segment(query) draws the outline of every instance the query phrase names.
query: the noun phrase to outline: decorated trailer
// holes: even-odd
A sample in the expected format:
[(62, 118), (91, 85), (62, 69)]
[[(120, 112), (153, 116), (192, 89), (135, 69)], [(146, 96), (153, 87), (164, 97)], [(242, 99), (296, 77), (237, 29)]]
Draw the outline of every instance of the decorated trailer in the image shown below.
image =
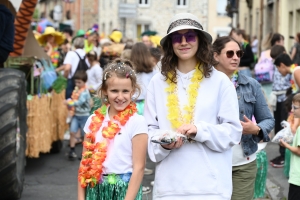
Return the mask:
[(43, 86), (43, 73), (45, 73), (45, 66), (51, 60), (39, 45), (30, 29), (31, 19), (38, 0), (23, 0), (17, 13), (9, 0), (0, 0), (0, 6), (3, 5), (10, 10), (15, 17), (14, 23), (15, 27), (14, 46), (14, 51), (10, 53), (9, 57), (4, 64), (4, 68), (0, 68), (0, 178), (0, 199), (19, 199), (22, 194), (26, 161), (26, 157), (38, 158), (40, 153), (58, 153), (62, 147), (62, 142), (65, 132), (68, 128), (68, 124), (66, 123), (67, 111), (63, 102), (65, 98), (65, 93), (64, 89), (48, 91)]

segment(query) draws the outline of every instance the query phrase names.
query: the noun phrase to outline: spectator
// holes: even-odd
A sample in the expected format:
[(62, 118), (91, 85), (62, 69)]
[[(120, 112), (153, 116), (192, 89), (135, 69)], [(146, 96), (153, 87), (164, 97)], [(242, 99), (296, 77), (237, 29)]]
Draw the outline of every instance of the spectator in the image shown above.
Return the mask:
[(232, 29), (230, 36), (240, 43), (244, 54), (240, 61), (239, 70), (239, 72), (244, 74), (250, 77), (252, 77), (251, 71), (250, 68), (251, 65), (254, 61), (254, 56), (251, 47), (249, 43), (246, 39), (246, 36), (243, 30), (237, 29)]
[(83, 51), (84, 45), (84, 39), (80, 37), (79, 37), (74, 40), (73, 44), (75, 48), (75, 51), (69, 51), (66, 56), (63, 64), (65, 65), (64, 68), (64, 76), (68, 79), (67, 82), (66, 95), (66, 99), (71, 98), (71, 95), (75, 87), (75, 86), (74, 82), (72, 78), (74, 75), (77, 69), (80, 59), (81, 57), (82, 59), (84, 58), (86, 54), (84, 50)]
[(300, 66), (300, 32), (296, 34), (295, 39), (295, 43), (292, 49), (291, 58), (294, 64), (298, 64), (296, 65)]

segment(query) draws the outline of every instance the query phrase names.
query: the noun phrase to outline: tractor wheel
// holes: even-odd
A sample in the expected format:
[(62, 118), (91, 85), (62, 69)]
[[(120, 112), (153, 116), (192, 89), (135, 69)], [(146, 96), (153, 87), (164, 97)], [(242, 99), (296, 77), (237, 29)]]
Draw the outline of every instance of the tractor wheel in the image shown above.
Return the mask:
[(19, 199), (21, 196), (23, 188), (24, 176), (24, 170), (26, 163), (26, 158), (25, 154), (26, 148), (26, 137), (27, 127), (26, 120), (27, 114), (26, 101), (27, 99), (25, 74), (19, 70), (11, 69), (0, 69), (0, 141), (0, 195), (1, 199)]

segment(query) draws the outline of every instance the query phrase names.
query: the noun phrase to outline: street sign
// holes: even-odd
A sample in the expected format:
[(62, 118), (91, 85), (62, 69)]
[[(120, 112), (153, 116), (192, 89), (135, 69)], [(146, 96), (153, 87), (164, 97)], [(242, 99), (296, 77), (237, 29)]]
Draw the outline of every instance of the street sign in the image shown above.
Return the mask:
[(135, 18), (137, 13), (137, 6), (136, 4), (126, 3), (120, 3), (119, 6), (119, 13), (118, 11), (119, 18)]

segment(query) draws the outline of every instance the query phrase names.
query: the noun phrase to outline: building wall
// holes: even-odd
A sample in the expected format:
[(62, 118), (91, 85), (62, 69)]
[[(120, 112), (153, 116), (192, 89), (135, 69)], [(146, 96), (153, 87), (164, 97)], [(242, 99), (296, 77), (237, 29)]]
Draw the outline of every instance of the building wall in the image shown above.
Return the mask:
[[(216, 0), (209, 0), (208, 9), (208, 28), (207, 30), (212, 36), (214, 40), (217, 36), (217, 35), (222, 36), (228, 35), (229, 34), (231, 30), (231, 27), (232, 19), (226, 15), (228, 13), (221, 15), (216, 12), (218, 1)], [(225, 5), (224, 9), (225, 11), (225, 7), (226, 7)]]
[(285, 46), (288, 51), (290, 50), (294, 42), (294, 40), (293, 39), (289, 39), (289, 36), (294, 36), (297, 34), (296, 33), (300, 32), (300, 1), (298, 0), (282, 0), (281, 2), (280, 0), (279, 21), (279, 32), (284, 35), (285, 39)]
[(78, 29), (82, 29), (87, 30), (87, 29), (92, 27), (94, 23), (98, 23), (99, 15), (99, 0), (76, 0), (72, 3), (67, 3), (63, 1), (59, 0), (49, 0), (43, 3), (39, 3), (37, 7), (40, 13), (45, 12), (46, 13), (46, 17), (49, 18), (49, 14), (52, 9), (53, 9), (55, 5), (61, 5), (63, 9), (62, 22), (67, 19), (66, 18), (66, 13), (69, 9), (71, 12), (71, 18), (74, 22), (76, 32)]
[[(300, 32), (300, 0), (275, 0), (271, 1), (263, 0), (263, 6), (261, 9), (261, 0), (253, 0), (253, 8), (251, 9), (247, 8), (246, 0), (239, 0), (239, 24), (241, 29), (245, 29), (248, 34), (252, 35), (257, 35), (260, 40), (261, 38), (261, 49), (264, 50), (265, 48), (264, 42), (269, 33), (273, 32), (277, 32), (281, 34), (285, 37), (285, 46), (288, 51), (290, 50), (295, 40), (288, 38), (291, 36), (295, 36), (297, 32)], [(250, 23), (250, 14), (252, 14), (252, 26)], [(263, 14), (263, 21), (260, 20), (261, 14)]]
[[(137, 6), (137, 13), (136, 18), (129, 18), (124, 21), (124, 19), (119, 19), (118, 14), (118, 10), (119, 2), (115, 1), (111, 5), (108, 10), (109, 2), (101, 1), (99, 7), (99, 13), (100, 11), (99, 20), (101, 31), (105, 30), (104, 31), (105, 35), (108, 35), (111, 31), (110, 27), (117, 28), (123, 31), (124, 35), (128, 38), (131, 38), (136, 40), (140, 39), (140, 33), (144, 31), (148, 28), (151, 30), (158, 32), (158, 35), (163, 36), (166, 34), (169, 23), (174, 14), (185, 12), (190, 12), (197, 16), (200, 20), (205, 31), (208, 27), (207, 20), (208, 0), (187, 0), (187, 7), (178, 7), (175, 3), (178, 1), (168, 0), (161, 1), (159, 0), (149, 0), (149, 6)], [(127, 0), (126, 3), (133, 3), (138, 4), (139, 0)]]

